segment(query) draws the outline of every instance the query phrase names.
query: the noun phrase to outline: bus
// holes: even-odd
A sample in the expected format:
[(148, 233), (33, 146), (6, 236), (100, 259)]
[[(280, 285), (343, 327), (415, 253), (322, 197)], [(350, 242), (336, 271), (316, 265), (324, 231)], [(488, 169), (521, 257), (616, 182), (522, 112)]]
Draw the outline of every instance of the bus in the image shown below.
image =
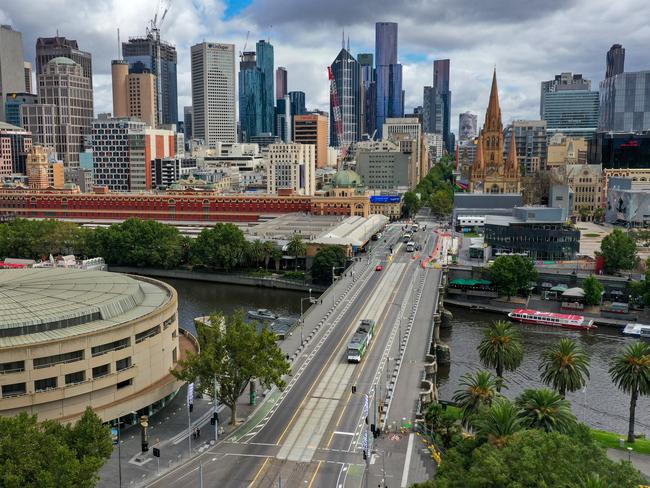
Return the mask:
[(368, 348), (374, 336), (375, 328), (375, 321), (370, 319), (363, 319), (354, 334), (348, 345), (347, 357), (348, 363), (360, 363)]

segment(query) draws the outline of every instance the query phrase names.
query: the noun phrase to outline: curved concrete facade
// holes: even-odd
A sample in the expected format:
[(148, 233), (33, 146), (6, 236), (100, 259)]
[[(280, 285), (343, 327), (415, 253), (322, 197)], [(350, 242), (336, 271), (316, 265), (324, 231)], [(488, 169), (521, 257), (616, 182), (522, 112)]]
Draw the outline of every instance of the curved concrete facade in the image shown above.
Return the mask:
[(0, 415), (14, 415), (23, 411), (39, 415), (39, 420), (75, 421), (89, 405), (105, 422), (131, 412), (157, 408), (182, 385), (169, 373), (188, 350), (196, 351), (196, 342), (178, 328), (177, 293), (171, 286), (156, 280), (105, 272), (59, 269), (23, 270), (0, 271)]

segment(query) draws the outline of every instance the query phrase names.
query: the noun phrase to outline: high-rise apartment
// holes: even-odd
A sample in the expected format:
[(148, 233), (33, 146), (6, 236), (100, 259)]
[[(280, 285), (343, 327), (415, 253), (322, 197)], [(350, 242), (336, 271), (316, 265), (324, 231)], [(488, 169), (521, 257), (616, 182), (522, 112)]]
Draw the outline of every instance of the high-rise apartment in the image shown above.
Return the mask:
[(382, 135), (383, 125), (387, 117), (401, 117), (403, 113), (402, 65), (398, 63), (398, 24), (391, 22), (376, 22), (375, 56), (376, 70), (376, 128), (380, 137)]
[(31, 134), (20, 127), (14, 126), (0, 121), (0, 177), (26, 173), (26, 159), (32, 145), (32, 138)]
[(235, 46), (231, 44), (212, 43), (204, 42), (191, 47), (192, 98), (193, 116), (193, 135), (195, 139), (202, 139), (209, 147), (216, 147), (218, 142), (237, 142), (237, 128), (235, 112)]
[(357, 57), (360, 66), (361, 74), (360, 78), (361, 84), (361, 122), (362, 120), (361, 134), (368, 134), (371, 138), (375, 130), (377, 101), (376, 100), (376, 84), (373, 53), (360, 53)]
[(276, 82), (275, 80), (276, 88), (276, 100), (282, 100), (288, 92), (288, 73), (286, 67), (278, 67), (276, 70)]
[(145, 154), (145, 124), (140, 121), (121, 118), (101, 117), (94, 120), (92, 124), (93, 165), (94, 183), (100, 186), (106, 186), (112, 191), (146, 190), (147, 165)]
[(328, 135), (328, 116), (317, 114), (306, 114), (304, 115), (297, 115), (293, 118), (294, 128), (294, 136), (293, 141), (302, 144), (311, 144), (315, 146), (315, 162), (316, 168), (323, 168), (327, 166)]
[(24, 66), (25, 89), (25, 93), (34, 94), (32, 83), (32, 65), (30, 62), (24, 61), (23, 68)]
[(433, 69), (433, 87), (438, 97), (440, 97), (440, 105), (441, 115), (436, 117), (436, 121), (440, 118), (442, 126), (436, 126), (433, 132), (437, 132), (442, 134), (445, 147), (449, 153), (453, 153), (454, 149), (451, 133), (451, 102), (450, 79), (450, 59), (434, 60)]
[(442, 120), (442, 100), (433, 86), (425, 86), (423, 92), (423, 106), (422, 115), (423, 131), (428, 134), (437, 133), (441, 134)]
[(184, 106), (184, 116), (183, 120), (184, 122), (183, 127), (184, 137), (187, 145), (190, 140), (194, 138), (193, 133), (193, 111), (192, 106)]
[(24, 127), (33, 133), (34, 143), (54, 148), (66, 171), (66, 178), (70, 179), (79, 166), (79, 153), (83, 151), (85, 137), (90, 134), (93, 117), (93, 93), (89, 78), (84, 74), (82, 66), (69, 58), (57, 57), (49, 60), (38, 76), (38, 104), (25, 104), (21, 106), (21, 115)]
[(264, 74), (258, 65), (255, 51), (242, 52), (239, 67), (239, 117), (243, 142), (250, 142), (251, 138), (261, 133), (270, 132), (264, 130), (265, 102), (265, 95), (264, 90), (265, 82), (265, 78)]
[(650, 130), (650, 71), (641, 71), (637, 72), (624, 72), (608, 77), (600, 83), (600, 114), (598, 131), (628, 132), (632, 131), (636, 132)]
[(155, 78), (156, 105), (157, 109), (156, 125), (176, 124), (178, 120), (177, 73), (177, 52), (174, 46), (161, 40), (158, 29), (147, 30), (147, 35), (143, 37), (135, 37), (122, 44), (122, 56), (129, 64), (129, 72), (133, 69), (136, 63), (141, 63)]
[(359, 63), (346, 48), (342, 48), (330, 67), (331, 73), (335, 82), (338, 101), (338, 110), (340, 110), (340, 134), (338, 133), (335, 114), (334, 97), (330, 95), (330, 145), (346, 149), (354, 142), (358, 141), (361, 136), (361, 88)]
[(607, 53), (606, 58), (606, 73), (605, 78), (609, 78), (616, 75), (620, 74), (624, 72), (625, 50), (621, 44), (613, 44)]
[(111, 65), (112, 75), (113, 107), (113, 114), (115, 118), (136, 117), (152, 128), (157, 126), (157, 101), (155, 88), (156, 82), (155, 76), (140, 62), (134, 63), (131, 69), (127, 61), (119, 60), (114, 60)]
[(0, 121), (6, 121), (5, 110), (5, 100), (8, 94), (13, 93), (21, 93), (26, 92), (25, 82), (24, 63), (22, 39), (22, 34), (8, 25), (0, 25)]
[(275, 125), (275, 130), (274, 134), (283, 142), (292, 142), (292, 137), (293, 127), (291, 111), (291, 102), (288, 94), (283, 97), (283, 99), (276, 100)]
[(509, 155), (510, 147), (513, 139), (512, 134), (514, 130), (514, 139), (516, 146), (516, 153), (520, 167), (524, 174), (530, 175), (546, 169), (547, 157), (547, 138), (546, 121), (542, 120), (517, 120), (505, 129), (504, 145), (504, 153)]
[(262, 123), (261, 132), (273, 132), (275, 99), (274, 88), (274, 49), (271, 43), (264, 40), (259, 40), (256, 44), (256, 59), (257, 65), (262, 74), (262, 86), (258, 96), (262, 102)]
[(294, 116), (299, 115), (303, 115), (307, 113), (306, 108), (305, 92), (301, 91), (290, 91), (288, 94), (290, 100), (291, 110), (291, 115)]
[(283, 190), (303, 195), (313, 195), (315, 190), (315, 146), (310, 144), (284, 143), (277, 143), (268, 145), (267, 186), (268, 193), (275, 194)]
[(412, 165), (412, 169), (409, 174), (412, 178), (411, 186), (416, 186), (428, 172), (429, 166), (428, 148), (424, 143), (424, 135), (421, 124), (417, 118), (407, 118), (389, 118), (385, 121), (382, 132), (384, 140), (388, 140), (398, 144), (400, 148), (403, 152), (411, 154)]

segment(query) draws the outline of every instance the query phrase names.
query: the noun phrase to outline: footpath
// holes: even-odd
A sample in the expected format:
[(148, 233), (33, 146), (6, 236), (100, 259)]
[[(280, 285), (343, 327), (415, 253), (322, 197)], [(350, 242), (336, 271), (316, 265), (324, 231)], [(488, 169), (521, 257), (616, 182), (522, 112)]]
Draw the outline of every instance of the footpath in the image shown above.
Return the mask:
[[(214, 408), (211, 399), (195, 398), (192, 412), (188, 419), (187, 396), (187, 387), (183, 386), (171, 402), (149, 418), (148, 436), (149, 440), (149, 452), (141, 453), (141, 428), (138, 424), (121, 429), (119, 448), (116, 444), (113, 454), (100, 471), (99, 488), (139, 487), (151, 482), (159, 476), (199, 454), (215, 443), (215, 427), (209, 424)], [(324, 322), (333, 312), (335, 307), (351, 289), (355, 282), (368, 267), (368, 260), (364, 257), (355, 262), (335, 284), (327, 289), (303, 315), (303, 336), (306, 347)], [(230, 426), (231, 410), (224, 405), (219, 406), (219, 440), (229, 435), (248, 419), (264, 413), (280, 395), (276, 389), (257, 393), (257, 406), (251, 406), (248, 386), (239, 399), (237, 408), (238, 426)], [(293, 364), (302, 352), (300, 324), (279, 342), (279, 346)], [(153, 456), (153, 447), (159, 448), (161, 454), (158, 459)], [(190, 433), (200, 428), (200, 436), (195, 439)]]
[(650, 483), (650, 455), (634, 452), (628, 452), (621, 450), (609, 448), (606, 451), (609, 458), (616, 461), (629, 460), (633, 465), (637, 469), (644, 475)]

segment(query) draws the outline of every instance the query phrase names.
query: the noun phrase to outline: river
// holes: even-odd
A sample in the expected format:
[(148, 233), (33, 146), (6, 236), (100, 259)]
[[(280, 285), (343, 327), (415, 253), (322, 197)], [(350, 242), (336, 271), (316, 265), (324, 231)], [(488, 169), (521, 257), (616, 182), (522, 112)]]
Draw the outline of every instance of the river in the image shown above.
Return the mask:
[[(524, 359), (522, 364), (514, 373), (506, 372), (507, 389), (503, 393), (512, 399), (525, 388), (542, 386), (539, 377), (538, 363), (541, 350), (562, 337), (571, 337), (577, 340), (591, 356), (590, 377), (586, 391), (570, 394), (566, 397), (572, 402), (574, 414), (592, 427), (626, 433), (630, 396), (620, 392), (612, 383), (608, 371), (610, 358), (632, 340), (621, 335), (616, 330), (602, 327), (594, 333), (552, 329), (534, 326), (517, 325), (522, 332), (524, 347)], [(281, 315), (298, 316), (300, 312), (300, 298), (308, 296), (302, 292), (182, 280), (164, 279), (177, 289), (179, 297), (179, 319), (182, 327), (194, 331), (193, 318), (217, 311), (230, 313), (237, 309), (268, 308)], [(441, 331), (441, 339), (451, 345), (452, 363), (449, 369), (441, 369), (439, 376), (439, 390), (441, 399), (449, 400), (457, 388), (459, 379), (463, 374), (481, 368), (476, 348), (489, 321), (502, 318), (498, 315), (453, 308), (453, 329)], [(637, 409), (636, 432), (650, 434), (650, 397), (639, 398)]]

